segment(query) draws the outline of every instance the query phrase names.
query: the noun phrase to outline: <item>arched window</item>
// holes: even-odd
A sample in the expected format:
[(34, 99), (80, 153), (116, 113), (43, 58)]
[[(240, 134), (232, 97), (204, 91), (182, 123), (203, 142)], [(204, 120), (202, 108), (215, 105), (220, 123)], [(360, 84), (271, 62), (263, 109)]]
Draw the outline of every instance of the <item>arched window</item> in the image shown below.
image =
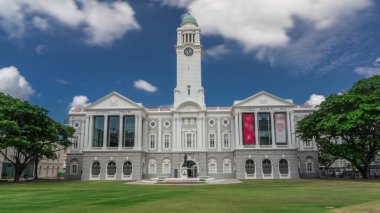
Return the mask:
[(129, 161), (125, 161), (123, 165), (123, 175), (128, 176), (130, 176), (131, 175), (133, 170), (132, 163)]
[(78, 160), (76, 158), (72, 158), (74, 159), (71, 159), (70, 164), (70, 174), (77, 174), (78, 172)]
[(231, 160), (229, 158), (225, 158), (223, 161), (223, 173), (232, 173), (232, 167)]
[(170, 159), (167, 159), (167, 158), (163, 160), (162, 169), (162, 173), (165, 174), (170, 174), (171, 172), (171, 164)]
[(252, 159), (248, 159), (245, 164), (245, 169), (247, 176), (253, 176), (255, 173), (255, 163)]
[(313, 173), (314, 171), (314, 162), (313, 158), (309, 156), (309, 157), (306, 158), (306, 172), (309, 173)]
[(107, 166), (107, 175), (115, 175), (116, 173), (116, 163), (114, 161), (110, 161)]
[(96, 176), (100, 174), (100, 163), (97, 161), (96, 161), (92, 163), (91, 170), (91, 174)]
[(270, 176), (272, 173), (272, 168), (271, 161), (267, 159), (263, 160), (262, 164), (262, 168), (264, 176)]
[(288, 175), (289, 173), (289, 168), (288, 161), (284, 159), (281, 159), (279, 162), (279, 171), (281, 175)]
[(150, 159), (148, 163), (148, 174), (156, 174), (156, 166), (157, 164), (155, 159)]
[(217, 173), (217, 162), (215, 158), (210, 158), (209, 161), (209, 165), (208, 163), (209, 169), (209, 173)]

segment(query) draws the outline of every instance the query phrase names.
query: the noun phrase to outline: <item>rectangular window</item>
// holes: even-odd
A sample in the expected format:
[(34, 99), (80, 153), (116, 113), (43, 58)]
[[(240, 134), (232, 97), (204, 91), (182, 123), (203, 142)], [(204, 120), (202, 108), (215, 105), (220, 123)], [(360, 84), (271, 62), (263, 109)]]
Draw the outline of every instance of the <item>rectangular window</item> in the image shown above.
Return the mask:
[(225, 148), (229, 148), (229, 134), (228, 133), (224, 133), (223, 136), (223, 147)]
[(307, 164), (307, 172), (310, 172), (308, 173), (313, 172), (313, 164), (311, 162), (307, 162), (306, 166)]
[(170, 174), (170, 164), (168, 163), (164, 163), (163, 166), (163, 174)]
[(186, 134), (186, 146), (187, 148), (191, 148), (192, 146), (192, 136), (189, 132), (189, 134)]
[(275, 134), (276, 144), (287, 144), (287, 117), (285, 112), (278, 112), (274, 113), (274, 120)]
[(134, 147), (135, 133), (135, 116), (133, 115), (126, 115), (128, 116), (124, 116), (123, 129), (123, 147)]
[(209, 163), (209, 173), (217, 173), (216, 163), (215, 165), (215, 163), (211, 163), (210, 165)]
[(243, 113), (242, 116), (242, 122), (243, 128), (242, 126), (243, 136), (243, 144), (246, 145), (254, 145), (255, 143), (255, 123), (254, 114), (252, 113)]
[(215, 148), (215, 134), (211, 133), (213, 134), (209, 134), (209, 144), (210, 148)]
[(104, 126), (104, 116), (94, 116), (94, 120), (93, 137), (93, 142), (92, 146), (95, 147), (101, 147), (103, 146), (103, 142)]
[(79, 137), (78, 136), (74, 136), (73, 139), (73, 149), (76, 150), (78, 149), (78, 143)]
[(189, 84), (188, 86), (188, 95), (190, 95), (190, 88), (191, 88)]
[(118, 116), (109, 116), (108, 119), (108, 140), (107, 147), (118, 147), (119, 137), (119, 133), (120, 117)]
[(170, 135), (168, 134), (164, 134), (164, 149), (169, 149), (170, 143)]
[(150, 149), (155, 149), (156, 145), (156, 135), (150, 135)]
[(271, 124), (270, 113), (258, 113), (258, 123), (259, 137), (260, 145), (270, 145), (272, 144), (271, 133)]

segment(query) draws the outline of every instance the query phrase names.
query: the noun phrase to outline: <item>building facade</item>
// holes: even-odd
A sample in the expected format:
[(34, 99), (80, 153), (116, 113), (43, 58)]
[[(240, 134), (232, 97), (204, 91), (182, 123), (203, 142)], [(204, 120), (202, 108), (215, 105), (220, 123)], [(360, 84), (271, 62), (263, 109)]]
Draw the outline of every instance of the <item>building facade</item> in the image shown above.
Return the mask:
[(236, 101), (230, 107), (206, 107), (201, 71), (202, 50), (200, 29), (194, 17), (187, 14), (177, 30), (177, 43), (175, 47), (177, 55), (177, 84), (174, 90), (174, 103), (172, 108), (145, 108), (141, 103), (137, 103), (116, 92), (107, 95), (83, 109), (70, 111), (69, 122), (76, 130), (72, 145), (68, 150), (66, 162), (66, 178), (88, 180), (136, 180), (160, 177), (198, 177), (205, 176), (219, 178), (260, 179), (318, 177), (318, 149), (313, 141), (303, 142), (296, 137), (295, 130), (298, 121), (313, 111), (313, 108), (297, 106), (290, 100), (281, 98), (263, 91), (240, 101)]

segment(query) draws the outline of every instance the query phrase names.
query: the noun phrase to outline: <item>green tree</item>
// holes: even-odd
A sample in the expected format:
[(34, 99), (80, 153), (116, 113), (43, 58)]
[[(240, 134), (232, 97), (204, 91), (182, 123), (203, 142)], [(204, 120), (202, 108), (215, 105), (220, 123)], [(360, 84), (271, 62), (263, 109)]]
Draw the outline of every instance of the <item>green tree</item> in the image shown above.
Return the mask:
[[(20, 100), (4, 94), (0, 92), (0, 154), (13, 165), (15, 172), (14, 182), (18, 182), (22, 173), (27, 166), (28, 165), (35, 162), (37, 158), (44, 157), (51, 158), (53, 153), (61, 147), (66, 147), (71, 144), (70, 139), (75, 131), (72, 127), (63, 126), (49, 117), (47, 111), (41, 107)], [(14, 149), (14, 155), (10, 156), (5, 154), (4, 150), (9, 148)]]
[(319, 107), (319, 109), (306, 117), (298, 123), (297, 134), (305, 141), (314, 139), (318, 144), (326, 153), (346, 159), (362, 174), (363, 178), (369, 178), (369, 166), (374, 159), (376, 155), (380, 150), (380, 134), (379, 130), (380, 110), (380, 76), (375, 76), (370, 78), (358, 80), (348, 92), (341, 95), (330, 95)]
[(324, 169), (325, 173), (328, 171), (331, 166), (336, 160), (340, 158), (341, 157), (333, 155), (328, 152), (326, 152), (321, 146), (319, 149), (319, 163), (324, 166)]

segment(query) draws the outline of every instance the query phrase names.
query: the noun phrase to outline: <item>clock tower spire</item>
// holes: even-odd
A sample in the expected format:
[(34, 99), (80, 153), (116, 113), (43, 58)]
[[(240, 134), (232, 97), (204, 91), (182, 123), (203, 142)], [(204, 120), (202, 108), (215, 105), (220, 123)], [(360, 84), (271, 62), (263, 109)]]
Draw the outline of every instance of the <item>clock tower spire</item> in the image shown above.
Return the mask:
[(201, 79), (201, 68), (202, 46), (200, 42), (200, 29), (195, 19), (191, 14), (185, 15), (179, 28), (177, 28), (177, 43), (175, 47), (176, 48), (177, 62), (177, 84), (174, 90), (174, 108), (176, 108), (182, 103), (191, 101), (196, 103), (203, 109), (205, 109), (204, 96), (204, 90), (202, 86)]

